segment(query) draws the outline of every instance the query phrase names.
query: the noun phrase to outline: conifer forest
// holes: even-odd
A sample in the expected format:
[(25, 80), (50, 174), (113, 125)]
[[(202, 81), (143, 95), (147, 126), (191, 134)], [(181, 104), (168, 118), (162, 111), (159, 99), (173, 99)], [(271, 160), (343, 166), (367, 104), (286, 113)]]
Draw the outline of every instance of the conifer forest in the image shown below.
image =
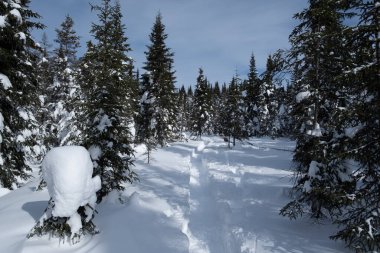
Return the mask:
[(379, 253), (380, 247), (380, 0), (308, 0), (304, 9), (294, 15), (294, 26), (289, 36), (289, 48), (278, 50), (267, 56), (265, 71), (257, 70), (254, 44), (247, 54), (247, 75), (232, 75), (229, 82), (209, 82), (206, 68), (200, 67), (192, 83), (184, 84), (176, 82), (175, 53), (167, 40), (170, 35), (165, 27), (166, 16), (158, 11), (146, 40), (143, 66), (139, 68), (131, 56), (132, 48), (120, 0), (101, 0), (88, 5), (95, 20), (88, 29), (91, 38), (84, 46), (76, 29), (76, 20), (68, 13), (56, 29), (51, 42), (45, 32), (40, 39), (33, 36), (33, 31), (46, 29), (43, 18), (29, 6), (33, 0), (0, 0), (0, 253), (37, 252), (130, 252), (249, 253), (326, 252)]

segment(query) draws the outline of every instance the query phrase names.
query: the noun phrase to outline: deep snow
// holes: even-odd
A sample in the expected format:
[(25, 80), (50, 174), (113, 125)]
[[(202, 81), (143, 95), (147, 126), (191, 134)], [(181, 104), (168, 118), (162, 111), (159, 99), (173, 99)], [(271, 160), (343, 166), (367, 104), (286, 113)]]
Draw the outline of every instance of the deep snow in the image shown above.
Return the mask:
[(169, 147), (152, 151), (151, 164), (146, 164), (143, 146), (137, 146), (136, 169), (141, 181), (127, 188), (122, 194), (125, 204), (119, 203), (117, 194), (111, 196), (103, 203), (97, 206), (98, 213), (93, 221), (102, 233), (74, 245), (58, 243), (55, 239), (50, 241), (46, 238), (34, 238), (27, 240), (26, 235), (43, 213), (49, 198), (47, 190), (35, 192), (38, 180), (30, 182), (23, 187), (0, 197), (0, 252), (15, 253), (73, 252), (78, 253), (134, 252), (139, 253), (170, 252), (184, 252), (199, 253), (203, 252), (222, 253), (226, 252), (263, 253), (267, 252), (276, 253), (318, 253), (349, 252), (342, 243), (331, 241), (327, 237), (333, 233), (336, 228), (327, 224), (314, 224), (306, 219), (291, 221), (279, 215), (279, 210), (288, 200), (287, 193), (291, 186), (291, 174), (289, 170), (294, 143), (287, 140), (253, 139), (232, 149), (228, 149), (222, 138), (215, 137), (203, 137), (203, 141), (191, 141), (173, 144)]

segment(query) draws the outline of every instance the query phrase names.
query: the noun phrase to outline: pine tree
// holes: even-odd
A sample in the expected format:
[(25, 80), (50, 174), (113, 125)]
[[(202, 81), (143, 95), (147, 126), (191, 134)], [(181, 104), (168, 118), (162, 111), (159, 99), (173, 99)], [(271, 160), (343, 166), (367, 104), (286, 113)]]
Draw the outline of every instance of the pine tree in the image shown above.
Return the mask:
[(240, 140), (244, 137), (245, 123), (244, 125), (245, 120), (243, 110), (244, 103), (241, 94), (241, 81), (236, 74), (232, 79), (229, 86), (224, 106), (223, 117), (223, 134), (228, 137), (228, 145), (230, 148), (231, 139), (232, 137), (232, 143), (234, 147), (236, 144), (236, 139)]
[(220, 122), (222, 107), (221, 91), (218, 83), (217, 81), (214, 85), (214, 86), (211, 93), (212, 94), (212, 98), (211, 102), (213, 110), (213, 115), (211, 123), (212, 123), (212, 133), (215, 134), (220, 134)]
[(38, 48), (30, 33), (32, 29), (40, 29), (44, 26), (36, 21), (41, 16), (29, 9), (29, 0), (19, 1), (6, 0), (8, 1), (0, 1), (0, 16), (4, 18), (4, 23), (0, 27), (0, 186), (10, 189), (18, 187), (20, 180), (28, 178), (29, 167), (26, 163), (26, 160), (33, 150), (32, 149), (35, 143), (31, 137), (36, 134), (37, 123), (35, 117), (35, 110), (38, 105), (38, 98), (36, 92), (38, 89), (34, 67), (37, 59), (37, 55), (33, 51)]
[(203, 73), (202, 67), (199, 70), (199, 74), (197, 78), (197, 82), (194, 93), (193, 102), (193, 109), (191, 117), (192, 125), (191, 130), (193, 135), (200, 139), (202, 135), (203, 134), (208, 130), (206, 130), (209, 125), (210, 117), (210, 113), (209, 113), (211, 106), (210, 96), (210, 92), (207, 81)]
[(342, 203), (337, 197), (341, 191), (350, 189), (351, 183), (342, 179), (341, 175), (346, 173), (344, 161), (339, 158), (334, 148), (335, 121), (330, 121), (338, 107), (337, 91), (342, 87), (342, 81), (337, 77), (341, 74), (343, 67), (342, 59), (346, 53), (342, 43), (344, 26), (341, 24), (345, 14), (341, 12), (340, 2), (329, 0), (313, 0), (309, 2), (309, 7), (295, 16), (302, 22), (293, 31), (290, 37), (292, 45), (289, 57), (296, 69), (298, 89), (303, 89), (294, 98), (296, 105), (293, 109), (293, 115), (297, 115), (295, 120), (301, 122), (297, 137), (297, 144), (293, 159), (296, 171), (293, 192), (295, 199), (282, 209), (281, 213), (290, 217), (295, 218), (305, 212), (310, 211), (311, 218), (319, 218), (334, 214), (341, 207)]
[(186, 130), (187, 131), (188, 120), (187, 105), (187, 94), (184, 86), (182, 85), (178, 92), (178, 97), (177, 101), (178, 105), (177, 106), (178, 110), (178, 114), (177, 118), (179, 123), (178, 124), (179, 129), (181, 138), (183, 138), (183, 134)]
[(50, 49), (52, 46), (49, 42), (46, 33), (43, 33), (42, 38), (40, 44), (41, 51), (37, 50), (38, 54), (36, 69), (37, 74), (38, 89), (37, 93), (39, 94), (39, 109), (36, 116), (37, 120), (40, 124), (39, 131), (37, 138), (37, 142), (41, 149), (41, 158), (46, 152), (47, 148), (45, 144), (46, 140), (48, 139), (50, 134), (47, 130), (47, 125), (49, 121), (50, 114), (47, 108), (48, 99), (50, 95), (48, 91), (48, 87), (53, 83), (54, 75), (53, 75), (51, 54)]
[(341, 191), (338, 196), (346, 204), (345, 212), (336, 219), (343, 229), (336, 234), (332, 239), (341, 239), (358, 252), (376, 252), (380, 250), (380, 152), (379, 144), (380, 140), (380, 125), (379, 121), (380, 101), (379, 93), (380, 71), (380, 1), (348, 1), (349, 5), (358, 16), (359, 23), (348, 30), (346, 43), (351, 52), (349, 61), (341, 78), (348, 84), (341, 89), (339, 93), (341, 109), (333, 119), (339, 123), (335, 145), (339, 158), (346, 161), (347, 172), (351, 177), (355, 186), (348, 191)]
[(260, 85), (260, 81), (257, 74), (256, 63), (255, 58), (253, 53), (251, 56), (248, 77), (246, 84), (246, 91), (245, 104), (247, 116), (246, 119), (246, 123), (249, 136), (254, 136), (258, 135), (259, 124), (258, 115), (258, 96), (260, 91), (259, 89)]
[[(50, 113), (50, 118), (46, 120), (47, 129), (50, 134), (46, 142), (47, 146), (51, 147), (60, 146), (73, 143), (68, 140), (71, 138), (75, 138), (72, 133), (77, 131), (77, 127), (72, 123), (76, 121), (75, 116), (74, 105), (80, 89), (76, 83), (75, 76), (77, 72), (77, 66), (76, 53), (79, 46), (79, 38), (73, 28), (74, 22), (70, 16), (67, 16), (60, 26), (60, 29), (56, 29), (57, 37), (54, 41), (59, 45), (54, 51), (53, 61), (54, 79), (47, 88), (49, 95), (47, 98), (47, 107)], [(77, 144), (79, 142), (73, 142)]]
[(149, 37), (152, 44), (148, 46), (148, 50), (146, 53), (146, 60), (144, 68), (149, 77), (145, 80), (152, 83), (144, 87), (149, 87), (150, 90), (143, 90), (142, 94), (148, 92), (152, 98), (152, 106), (154, 109), (152, 116), (151, 122), (154, 122), (155, 128), (153, 135), (157, 144), (164, 147), (168, 141), (169, 142), (177, 138), (178, 130), (176, 116), (177, 115), (176, 108), (176, 100), (175, 85), (174, 87), (175, 80), (173, 68), (173, 54), (170, 49), (166, 46), (165, 41), (168, 35), (165, 32), (165, 27), (163, 23), (161, 14), (158, 14)]
[[(89, 42), (88, 54), (84, 57), (82, 65), (85, 70), (84, 79), (81, 83), (85, 98), (85, 111), (88, 118), (87, 122), (84, 145), (91, 151), (101, 151), (97, 157), (93, 156), (94, 164), (94, 175), (100, 175), (102, 183), (102, 188), (98, 193), (98, 201), (100, 201), (113, 190), (123, 191), (125, 182), (131, 182), (136, 179), (136, 175), (131, 169), (133, 152), (131, 146), (131, 133), (129, 128), (134, 114), (131, 109), (131, 97), (129, 97), (131, 87), (134, 83), (132, 72), (133, 67), (130, 59), (126, 54), (131, 50), (124, 34), (125, 27), (121, 22), (122, 16), (119, 2), (112, 6), (111, 0), (103, 0), (101, 6), (92, 6), (94, 10), (98, 11), (99, 24), (93, 24), (91, 32), (98, 43), (92, 46)], [(91, 76), (88, 81), (87, 76)]]

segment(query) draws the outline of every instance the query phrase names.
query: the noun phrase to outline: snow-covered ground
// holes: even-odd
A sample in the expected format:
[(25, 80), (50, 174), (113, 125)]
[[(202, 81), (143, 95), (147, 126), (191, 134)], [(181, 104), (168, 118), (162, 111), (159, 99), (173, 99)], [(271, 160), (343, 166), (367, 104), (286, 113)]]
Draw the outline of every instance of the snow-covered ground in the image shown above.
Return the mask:
[(38, 180), (32, 181), (21, 188), (9, 193), (3, 190), (0, 200), (0, 253), (34, 253), (67, 252), (116, 253), (129, 252), (133, 253), (180, 252), (201, 253), (205, 252), (218, 253), (230, 252), (261, 253), (269, 252), (274, 253), (318, 253), (349, 252), (342, 243), (331, 241), (327, 237), (333, 233), (335, 228), (326, 224), (314, 224), (306, 219), (291, 221), (279, 215), (279, 209), (288, 201), (287, 192), (291, 186), (289, 169), (291, 160), (291, 151), (295, 144), (285, 139), (276, 140), (266, 139), (251, 139), (247, 144), (238, 144), (234, 149), (229, 149), (222, 139), (217, 137), (203, 137), (203, 141), (191, 141), (173, 144), (169, 147), (154, 151), (150, 166), (145, 163), (144, 150), (142, 146), (138, 146), (135, 165), (141, 181), (127, 188), (123, 194), (124, 204), (120, 204), (116, 196), (111, 196), (97, 207), (98, 212), (94, 221), (101, 233), (74, 245), (44, 238), (25, 239), (27, 234), (44, 212), (49, 196), (47, 190), (35, 192)]

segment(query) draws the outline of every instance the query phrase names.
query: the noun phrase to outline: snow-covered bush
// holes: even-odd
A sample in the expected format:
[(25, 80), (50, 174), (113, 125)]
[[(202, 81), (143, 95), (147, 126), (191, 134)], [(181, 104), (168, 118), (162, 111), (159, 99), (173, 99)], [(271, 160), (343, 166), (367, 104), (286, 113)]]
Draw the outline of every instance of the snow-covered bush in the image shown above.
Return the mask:
[(93, 171), (93, 164), (91, 160), (89, 152), (83, 147), (79, 146), (65, 146), (54, 148), (48, 152), (43, 161), (42, 166), (43, 178), (47, 184), (48, 191), (51, 198), (45, 213), (40, 220), (32, 230), (28, 237), (36, 235), (40, 236), (46, 234), (50, 234), (54, 237), (58, 237), (61, 239), (70, 238), (74, 241), (78, 241), (81, 235), (97, 233), (95, 226), (92, 222), (93, 215), (95, 208), (97, 198), (96, 193), (101, 187), (101, 181), (99, 176), (92, 177)]

